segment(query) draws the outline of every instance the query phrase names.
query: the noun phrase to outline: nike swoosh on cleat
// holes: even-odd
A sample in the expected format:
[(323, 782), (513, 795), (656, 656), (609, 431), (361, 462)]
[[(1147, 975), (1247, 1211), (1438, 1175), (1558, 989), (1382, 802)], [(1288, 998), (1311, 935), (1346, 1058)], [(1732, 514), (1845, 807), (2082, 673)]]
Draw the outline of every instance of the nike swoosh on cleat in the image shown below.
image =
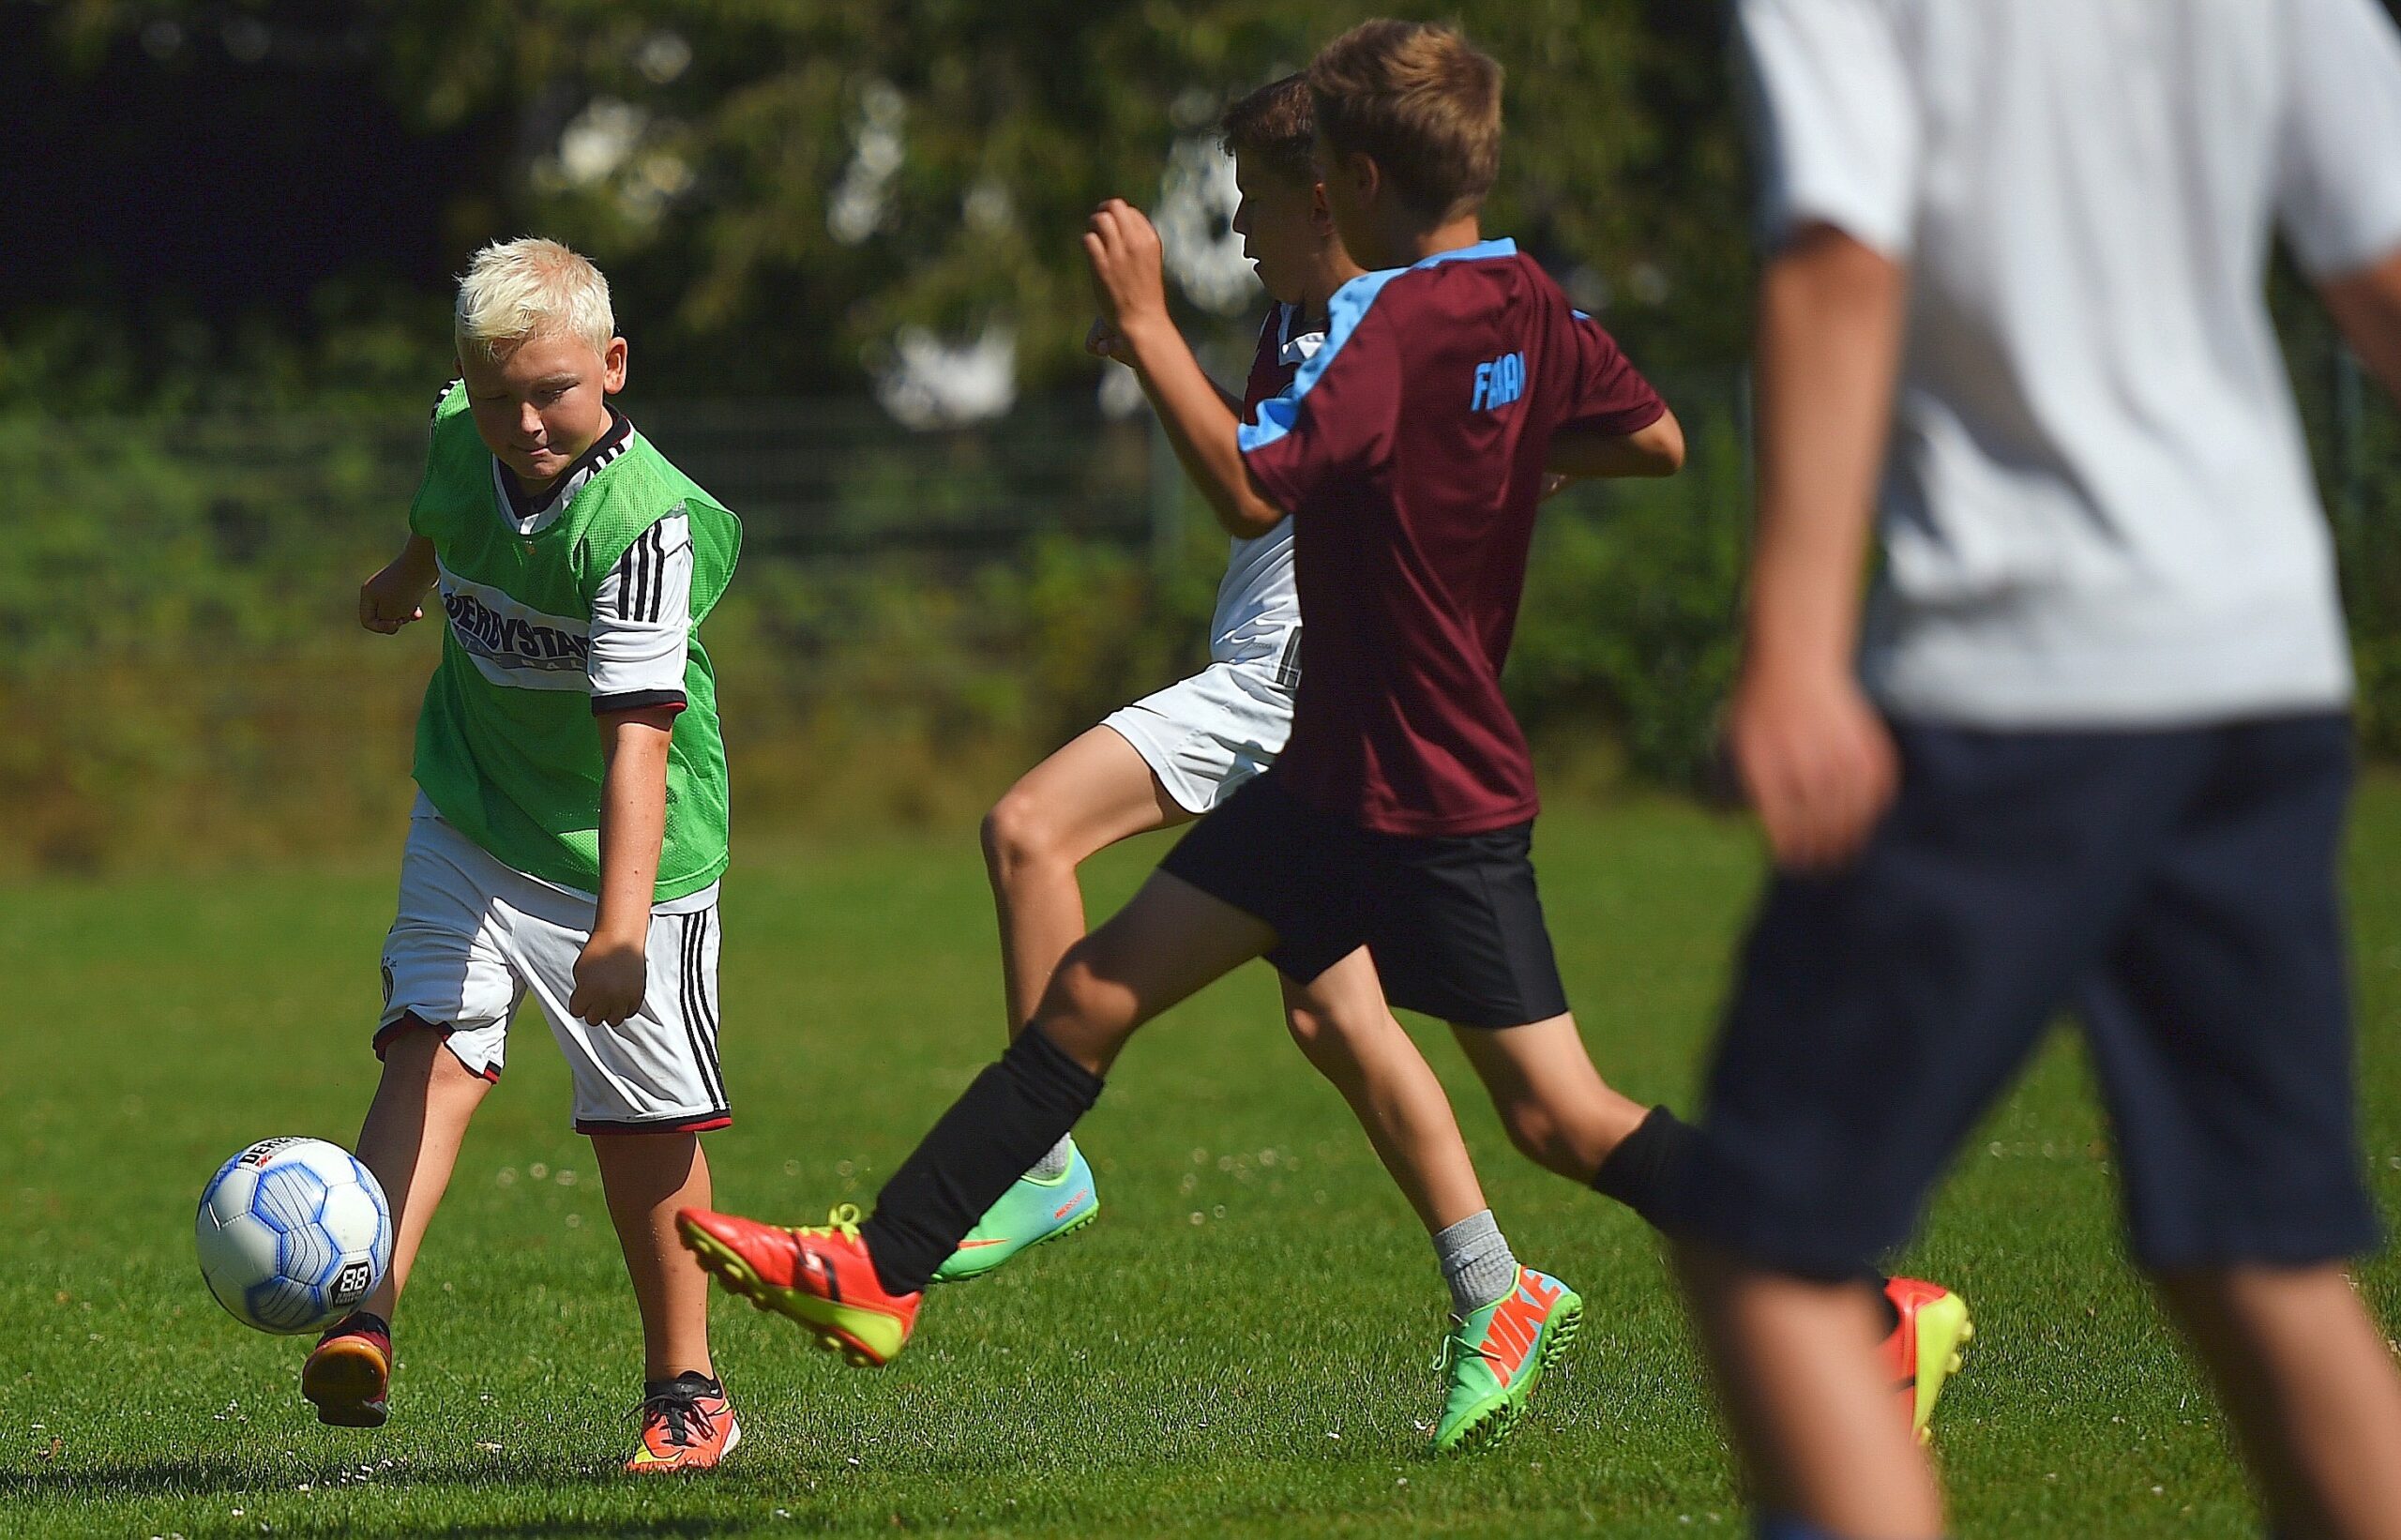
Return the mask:
[(961, 1250), (982, 1248), (1009, 1244), (1008, 1238), (993, 1238), (989, 1239), (964, 1239), (959, 1242), (956, 1249)]

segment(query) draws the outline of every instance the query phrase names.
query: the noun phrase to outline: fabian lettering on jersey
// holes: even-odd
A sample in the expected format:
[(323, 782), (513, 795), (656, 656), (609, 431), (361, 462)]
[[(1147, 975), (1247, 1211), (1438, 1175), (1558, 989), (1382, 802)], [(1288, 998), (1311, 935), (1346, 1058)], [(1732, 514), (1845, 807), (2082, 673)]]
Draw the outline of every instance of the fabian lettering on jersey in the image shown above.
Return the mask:
[(1523, 394), (1526, 372), (1524, 353), (1512, 352), (1476, 366), (1471, 411), (1489, 411), (1516, 402)]

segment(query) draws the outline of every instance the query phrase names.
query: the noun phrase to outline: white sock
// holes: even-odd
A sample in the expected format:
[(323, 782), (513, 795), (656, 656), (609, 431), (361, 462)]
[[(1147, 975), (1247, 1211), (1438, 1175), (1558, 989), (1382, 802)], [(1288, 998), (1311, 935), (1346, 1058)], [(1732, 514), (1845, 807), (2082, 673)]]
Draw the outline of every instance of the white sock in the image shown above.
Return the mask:
[(1039, 1160), (1024, 1173), (1027, 1178), (1039, 1181), (1051, 1181), (1064, 1174), (1070, 1165), (1074, 1149), (1071, 1135), (1063, 1135), (1054, 1146)]
[(1517, 1282), (1518, 1266), (1488, 1208), (1445, 1228), (1432, 1236), (1439, 1261), (1452, 1295), (1455, 1314), (1463, 1317), (1502, 1298)]

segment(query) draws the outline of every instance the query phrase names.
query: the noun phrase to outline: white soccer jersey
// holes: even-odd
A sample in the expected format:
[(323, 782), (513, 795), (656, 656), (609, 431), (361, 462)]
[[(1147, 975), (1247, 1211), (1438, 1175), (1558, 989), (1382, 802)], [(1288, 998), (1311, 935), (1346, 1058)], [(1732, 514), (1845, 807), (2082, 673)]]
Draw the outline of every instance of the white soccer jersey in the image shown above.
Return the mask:
[[(1279, 683), (1288, 690), (1297, 683), (1298, 656), (1295, 644), (1301, 619), (1292, 569), (1292, 525), (1289, 517), (1263, 536), (1232, 539), (1229, 567), (1221, 582), (1211, 627), (1211, 657), (1219, 664), (1271, 663), (1276, 667)], [(1295, 332), (1299, 307), (1278, 306), (1278, 363), (1288, 390), (1291, 377), (1324, 342), (1323, 331)]]

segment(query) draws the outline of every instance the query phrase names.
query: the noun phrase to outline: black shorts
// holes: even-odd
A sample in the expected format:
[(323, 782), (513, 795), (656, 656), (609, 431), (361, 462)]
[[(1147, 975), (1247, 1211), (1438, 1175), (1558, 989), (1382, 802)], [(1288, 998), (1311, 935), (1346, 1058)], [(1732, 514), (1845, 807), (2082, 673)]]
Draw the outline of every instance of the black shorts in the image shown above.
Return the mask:
[(2354, 1128), (2353, 1050), (2337, 869), (2352, 767), (2348, 721), (2334, 715), (2161, 732), (1999, 732), (1900, 725), (1901, 793), (1858, 866), (1830, 878), (1775, 877), (1749, 940), (1710, 1080), (1701, 1137), (1676, 1203), (1690, 1231), (1761, 1264), (1807, 1276), (1836, 1277), (1904, 1242), (1950, 1155), (2018, 1073), (2058, 1009), (2072, 1005), (2082, 1020), (2115, 1136), (2134, 1254), (2145, 1266), (2310, 1265), (2355, 1255), (2378, 1242)]
[(1268, 959), (1283, 974), (1304, 985), (1364, 944), (1371, 951), (1389, 1004), (1468, 1027), (1506, 1028), (1548, 1019), (1567, 1011), (1530, 859), (1532, 823), (1460, 837), (1410, 838), (1367, 831), (1308, 807), (1282, 789), (1272, 771), (1252, 780), (1190, 830), (1159, 868), (1269, 925), (1278, 939)]

